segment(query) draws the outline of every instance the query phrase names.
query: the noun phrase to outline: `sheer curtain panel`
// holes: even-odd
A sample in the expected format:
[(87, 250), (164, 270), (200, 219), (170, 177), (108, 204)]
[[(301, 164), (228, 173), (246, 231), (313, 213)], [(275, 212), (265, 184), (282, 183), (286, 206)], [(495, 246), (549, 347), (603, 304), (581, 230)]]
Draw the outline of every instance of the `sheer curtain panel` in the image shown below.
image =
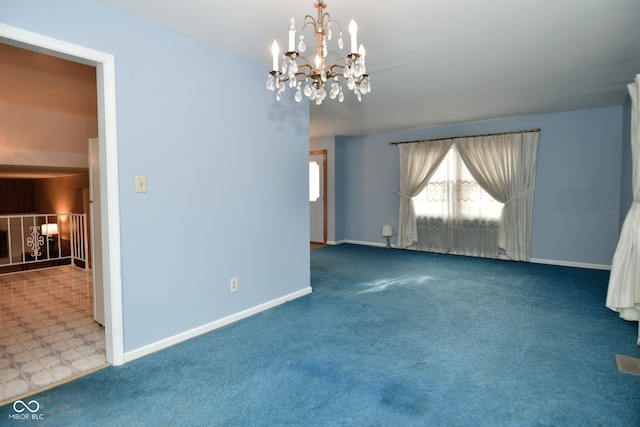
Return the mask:
[(415, 211), (412, 198), (419, 194), (426, 185), (433, 174), (446, 155), (453, 142), (452, 140), (443, 140), (439, 141), (410, 143), (399, 145), (400, 177), (400, 189), (394, 191), (400, 196), (399, 211), (397, 246), (401, 248), (408, 248), (417, 242), (418, 236)]
[[(613, 257), (606, 301), (606, 306), (619, 313), (621, 318), (630, 321), (640, 321), (640, 315), (640, 104), (640, 73), (628, 87), (632, 103), (631, 116), (632, 183), (633, 201), (622, 227), (617, 247)], [(640, 346), (640, 322), (637, 342)]]
[(539, 131), (531, 132), (500, 134), (456, 139), (455, 143), (465, 164), (474, 178), (483, 189), (496, 200), (504, 204), (500, 224), (500, 247), (504, 248), (507, 256), (512, 260), (530, 261), (532, 213), (537, 157)]
[(433, 252), (495, 258), (499, 257), (498, 238), (499, 223), (502, 210), (502, 205), (485, 192), (472, 176), (462, 160), (454, 144), (425, 187), (413, 200), (417, 221), (418, 241), (415, 245), (415, 249)]

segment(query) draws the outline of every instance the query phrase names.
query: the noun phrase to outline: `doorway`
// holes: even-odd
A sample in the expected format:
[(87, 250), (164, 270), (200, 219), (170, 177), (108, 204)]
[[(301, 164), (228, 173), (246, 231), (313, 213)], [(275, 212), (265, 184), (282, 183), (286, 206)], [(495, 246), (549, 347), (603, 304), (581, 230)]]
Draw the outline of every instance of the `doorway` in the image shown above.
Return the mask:
[(104, 220), (100, 225), (103, 238), (100, 244), (102, 251), (104, 294), (106, 358), (107, 362), (113, 365), (120, 365), (124, 363), (123, 329), (122, 318), (122, 290), (120, 260), (120, 241), (118, 180), (115, 96), (115, 58), (111, 55), (6, 25), (0, 23), (0, 42), (17, 47), (69, 60), (96, 67), (98, 110), (98, 137), (102, 143), (99, 148), (100, 178), (100, 191), (102, 198), (101, 214)]
[(312, 247), (320, 245), (323, 246), (327, 244), (327, 150), (310, 150), (309, 167), (309, 182), (310, 188), (309, 192), (310, 214), (310, 242)]

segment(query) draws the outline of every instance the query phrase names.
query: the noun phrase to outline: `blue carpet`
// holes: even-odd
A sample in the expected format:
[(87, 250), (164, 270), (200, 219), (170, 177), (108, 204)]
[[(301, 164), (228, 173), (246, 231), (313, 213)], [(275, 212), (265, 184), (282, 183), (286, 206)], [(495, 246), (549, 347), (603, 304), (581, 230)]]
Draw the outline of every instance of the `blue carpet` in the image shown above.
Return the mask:
[[(67, 426), (287, 426), (640, 426), (640, 377), (617, 372), (615, 353), (639, 357), (636, 323), (625, 322), (604, 306), (608, 276), (606, 271), (591, 270), (339, 244), (311, 251), (311, 281), (314, 292), (310, 295), (120, 367), (111, 367), (35, 396), (44, 418), (38, 425)], [(0, 425), (18, 426), (25, 421), (7, 420), (14, 412), (10, 405), (0, 408)]]

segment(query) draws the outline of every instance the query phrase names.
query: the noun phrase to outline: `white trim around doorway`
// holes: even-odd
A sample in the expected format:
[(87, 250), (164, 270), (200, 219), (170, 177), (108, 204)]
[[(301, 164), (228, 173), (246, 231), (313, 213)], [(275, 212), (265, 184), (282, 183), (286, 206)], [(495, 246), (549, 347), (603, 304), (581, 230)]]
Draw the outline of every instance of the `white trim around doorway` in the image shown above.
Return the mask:
[(50, 55), (96, 67), (97, 84), (99, 137), (104, 146), (100, 153), (100, 168), (104, 172), (100, 180), (101, 197), (104, 202), (102, 206), (103, 266), (104, 275), (105, 331), (107, 362), (113, 365), (120, 365), (125, 362), (124, 355), (121, 261), (117, 147), (115, 68), (115, 59), (113, 55), (101, 52), (0, 23), (0, 42), (14, 46)]

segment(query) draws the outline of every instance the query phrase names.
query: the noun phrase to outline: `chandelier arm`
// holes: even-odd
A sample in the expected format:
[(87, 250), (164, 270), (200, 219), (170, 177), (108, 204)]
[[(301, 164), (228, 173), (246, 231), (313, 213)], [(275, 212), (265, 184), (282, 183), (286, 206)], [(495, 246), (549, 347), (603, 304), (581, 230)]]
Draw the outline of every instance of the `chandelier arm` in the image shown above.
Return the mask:
[(325, 17), (327, 18), (326, 25), (329, 26), (329, 24), (333, 24), (337, 25), (339, 31), (342, 32), (342, 30), (341, 26), (339, 22), (330, 18), (329, 13), (325, 13), (325, 14), (323, 17), (323, 22)]
[[(284, 74), (277, 72), (272, 71), (271, 74), (276, 78), (278, 82), (286, 82), (290, 80), (291, 78), (289, 74)], [(304, 75), (305, 77), (314, 78), (314, 74), (303, 71), (299, 71), (293, 74), (296, 78), (301, 75)]]
[(301, 33), (303, 33), (307, 26), (311, 25), (312, 26), (313, 26), (315, 33), (317, 30), (317, 23), (315, 19), (311, 16), (310, 15), (306, 15), (304, 19), (304, 24), (301, 30)]
[[(296, 53), (295, 57), (303, 59), (306, 62), (298, 65), (302, 70), (293, 74), (296, 76), (303, 75), (309, 78), (316, 78), (316, 74), (313, 72), (314, 68), (308, 61), (305, 57)], [(271, 74), (275, 76), (278, 82), (285, 82), (291, 79), (288, 73), (284, 74), (278, 71), (271, 71)]]
[[(305, 76), (305, 78), (310, 78), (315, 79), (314, 75), (303, 71), (298, 72), (293, 75), (297, 78), (295, 79), (298, 80), (297, 77), (301, 75)], [(278, 74), (277, 79), (278, 82), (286, 82), (290, 80), (291, 78), (288, 74), (284, 75), (282, 74)], [(304, 80), (299, 80), (302, 81)]]
[[(339, 72), (334, 70), (334, 68), (340, 68), (343, 70), (349, 67), (346, 66), (348, 65), (342, 64), (332, 63), (331, 65), (327, 67), (327, 75), (328, 77), (332, 77), (334, 75), (342, 75), (343, 71)], [(332, 72), (331, 76), (328, 75)]]
[(295, 52), (295, 56), (293, 59), (297, 61), (298, 58), (304, 60), (304, 63), (298, 63), (298, 66), (303, 67), (309, 67), (313, 68), (310, 61), (304, 56), (300, 54), (297, 52)]
[[(344, 70), (349, 67), (343, 64), (333, 64), (327, 68), (326, 74), (328, 79), (337, 76), (344, 78)], [(356, 85), (362, 83), (370, 74), (365, 73), (358, 77), (355, 81)], [(343, 70), (338, 71), (334, 70), (334, 68), (339, 68)]]
[[(318, 74), (313, 72), (313, 68), (307, 64), (302, 67), (310, 71), (299, 71), (293, 74), (296, 76), (304, 75), (306, 78), (310, 78), (316, 80), (322, 77)], [(335, 71), (334, 68), (339, 68), (346, 69), (347, 67), (341, 64), (335, 64), (327, 70), (326, 74), (328, 79), (338, 76), (344, 78), (344, 71)], [(277, 72), (272, 71), (271, 74), (277, 78), (278, 82), (285, 82), (290, 80), (290, 76), (288, 74), (284, 74)], [(358, 84), (364, 81), (369, 75), (365, 73), (355, 81), (357, 85)]]
[[(349, 62), (353, 61), (359, 57), (360, 57), (360, 54), (356, 53), (348, 53), (350, 54), (339, 56), (335, 58), (334, 58), (332, 62), (326, 66), (327, 69), (331, 69), (333, 67), (338, 66), (342, 68), (346, 68), (347, 67)], [(345, 64), (339, 64), (339, 61), (344, 61)]]

